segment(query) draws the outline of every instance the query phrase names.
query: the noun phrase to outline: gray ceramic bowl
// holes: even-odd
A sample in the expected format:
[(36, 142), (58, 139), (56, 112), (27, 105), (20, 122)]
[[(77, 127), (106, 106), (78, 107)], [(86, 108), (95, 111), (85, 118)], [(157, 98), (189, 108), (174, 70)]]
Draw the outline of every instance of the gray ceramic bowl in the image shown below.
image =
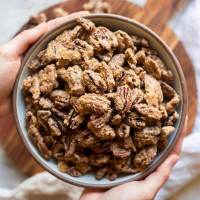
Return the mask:
[(109, 14), (93, 14), (85, 16), (85, 17), (92, 20), (96, 25), (101, 25), (105, 26), (114, 31), (120, 29), (130, 34), (136, 34), (146, 38), (150, 41), (151, 46), (158, 51), (161, 57), (169, 68), (172, 70), (175, 76), (175, 81), (174, 86), (176, 90), (179, 94), (181, 98), (181, 102), (178, 111), (180, 115), (180, 119), (176, 122), (176, 128), (173, 134), (170, 136), (168, 144), (164, 150), (159, 154), (148, 168), (143, 172), (132, 175), (128, 175), (122, 176), (113, 181), (110, 181), (106, 179), (98, 180), (91, 174), (86, 175), (79, 177), (73, 177), (65, 173), (60, 172), (57, 167), (56, 163), (52, 160), (48, 161), (44, 159), (30, 139), (26, 128), (25, 117), (25, 106), (23, 97), (22, 92), (22, 86), (23, 80), (27, 77), (29, 73), (27, 68), (27, 64), (46, 46), (48, 42), (52, 40), (66, 29), (70, 29), (76, 25), (76, 21), (72, 20), (68, 21), (45, 35), (29, 50), (24, 59), (15, 85), (13, 101), (14, 106), (14, 110), (16, 122), (19, 134), (28, 150), (38, 163), (49, 172), (57, 177), (62, 180), (79, 186), (99, 188), (107, 188), (115, 186), (130, 181), (137, 180), (141, 180), (152, 172), (164, 161), (171, 151), (176, 143), (183, 128), (184, 123), (186, 115), (187, 105), (186, 84), (182, 70), (179, 63), (174, 55), (167, 45), (153, 32), (143, 25), (137, 22), (121, 16)]

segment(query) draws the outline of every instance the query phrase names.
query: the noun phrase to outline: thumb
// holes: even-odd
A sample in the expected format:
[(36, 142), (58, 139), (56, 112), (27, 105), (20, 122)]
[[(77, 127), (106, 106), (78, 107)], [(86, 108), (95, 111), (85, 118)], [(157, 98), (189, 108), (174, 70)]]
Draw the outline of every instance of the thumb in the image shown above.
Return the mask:
[(147, 187), (150, 192), (151, 192), (152, 196), (156, 196), (155, 195), (165, 183), (168, 179), (170, 176), (171, 171), (173, 167), (176, 163), (177, 162), (179, 157), (175, 154), (171, 154), (173, 155), (170, 155), (158, 169), (153, 173), (146, 178), (142, 183), (146, 189)]
[(45, 22), (39, 25), (34, 28), (27, 30), (22, 31), (21, 33), (11, 40), (4, 45), (2, 47), (2, 51), (7, 55), (16, 57), (22, 55), (28, 48), (31, 45), (35, 42), (45, 33), (46, 28), (46, 24)]
[(72, 19), (77, 17), (82, 16), (89, 14), (90, 13), (86, 11), (83, 11), (75, 13), (69, 15), (65, 17), (58, 18), (50, 21), (46, 23), (42, 23), (34, 28), (27, 30), (23, 31), (13, 39), (1, 47), (2, 52), (7, 55), (16, 57), (19, 56), (20, 56), (34, 43), (45, 33)]

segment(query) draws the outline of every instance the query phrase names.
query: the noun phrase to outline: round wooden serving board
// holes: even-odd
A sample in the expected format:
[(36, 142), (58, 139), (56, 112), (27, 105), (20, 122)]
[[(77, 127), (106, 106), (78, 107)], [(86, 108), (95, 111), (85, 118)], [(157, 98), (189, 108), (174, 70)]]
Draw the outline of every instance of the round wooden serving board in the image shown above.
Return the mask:
[[(197, 109), (197, 93), (194, 69), (189, 57), (184, 48), (182, 43), (172, 31), (167, 24), (170, 18), (176, 13), (178, 9), (183, 8), (187, 0), (148, 0), (144, 8), (142, 8), (124, 0), (107, 0), (112, 6), (112, 13), (113, 13), (125, 16), (143, 23), (154, 31), (169, 45), (176, 55), (182, 67), (187, 83), (189, 99), (189, 106), (188, 111), (189, 119), (188, 134), (191, 133), (194, 123), (196, 115)], [(0, 141), (4, 148), (16, 167), (25, 174), (29, 176), (41, 171), (43, 170), (30, 155), (26, 150), (24, 146), (17, 133), (13, 132), (14, 133), (4, 133), (0, 134)], [(65, 9), (68, 13), (72, 13), (78, 11), (83, 10), (83, 4), (88, 0), (69, 0), (51, 7), (43, 11), (48, 17), (50, 20), (52, 17), (52, 9), (56, 7), (61, 7)], [(26, 28), (29, 26), (29, 22), (25, 24), (21, 30)]]

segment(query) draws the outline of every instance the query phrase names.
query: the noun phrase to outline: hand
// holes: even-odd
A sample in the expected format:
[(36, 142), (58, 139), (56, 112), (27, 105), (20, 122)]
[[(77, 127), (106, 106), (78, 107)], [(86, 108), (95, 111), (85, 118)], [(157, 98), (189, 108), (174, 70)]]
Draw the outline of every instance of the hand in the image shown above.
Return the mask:
[(12, 107), (11, 101), (11, 97), (12, 91), (14, 84), (16, 78), (21, 64), (21, 59), (23, 54), (27, 51), (29, 47), (33, 44), (44, 34), (53, 28), (60, 25), (66, 21), (76, 17), (81, 16), (89, 13), (84, 11), (68, 15), (68, 16), (52, 20), (46, 23), (43, 23), (32, 29), (24, 31), (18, 35), (13, 39), (4, 45), (0, 46), (0, 129), (2, 133), (6, 133), (8, 134), (12, 131), (16, 131), (14, 123)]
[(184, 128), (182, 132), (179, 140), (171, 154), (163, 163), (163, 164), (158, 167), (157, 170), (143, 180), (141, 181), (135, 181), (127, 183), (124, 184), (113, 188), (109, 190), (104, 190), (86, 189), (83, 193), (80, 199), (81, 200), (150, 200), (154, 199), (157, 193), (160, 189), (165, 183), (168, 179), (170, 175), (172, 169), (178, 160), (181, 149), (182, 142), (187, 130), (187, 124), (188, 118), (186, 117)]

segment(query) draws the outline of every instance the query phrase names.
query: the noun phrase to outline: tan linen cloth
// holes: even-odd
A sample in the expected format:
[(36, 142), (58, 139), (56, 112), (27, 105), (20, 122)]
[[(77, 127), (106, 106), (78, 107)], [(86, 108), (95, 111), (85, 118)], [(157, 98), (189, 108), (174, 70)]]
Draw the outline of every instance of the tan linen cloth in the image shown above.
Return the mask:
[(36, 175), (25, 181), (21, 184), (12, 192), (10, 197), (6, 198), (8, 200), (78, 200), (83, 190), (84, 189), (64, 182), (58, 179), (47, 172), (45, 172)]

